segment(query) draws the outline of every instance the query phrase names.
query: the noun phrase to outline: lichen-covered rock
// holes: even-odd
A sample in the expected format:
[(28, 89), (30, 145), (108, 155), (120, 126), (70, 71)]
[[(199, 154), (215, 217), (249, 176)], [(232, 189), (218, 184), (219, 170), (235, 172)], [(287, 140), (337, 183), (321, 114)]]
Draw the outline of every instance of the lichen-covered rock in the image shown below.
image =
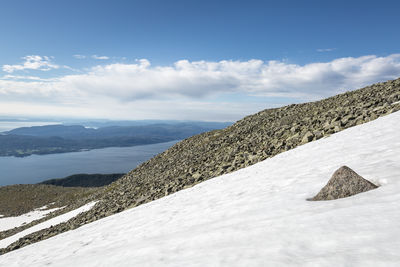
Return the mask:
[(322, 188), (318, 194), (311, 199), (315, 201), (326, 200), (332, 200), (351, 196), (377, 188), (377, 186), (359, 175), (347, 166), (343, 166), (335, 171), (331, 178), (326, 185)]
[(302, 144), (304, 144), (312, 141), (314, 137), (314, 134), (309, 131), (307, 132), (306, 132), (302, 139)]

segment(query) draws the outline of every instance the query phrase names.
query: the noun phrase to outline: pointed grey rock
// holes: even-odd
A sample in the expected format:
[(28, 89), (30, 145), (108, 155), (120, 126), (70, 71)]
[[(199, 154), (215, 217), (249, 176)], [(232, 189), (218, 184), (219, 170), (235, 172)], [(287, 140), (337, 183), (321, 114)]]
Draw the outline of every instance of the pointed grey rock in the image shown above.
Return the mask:
[(321, 189), (319, 193), (310, 200), (318, 201), (321, 200), (332, 200), (340, 198), (348, 197), (353, 195), (371, 190), (377, 188), (377, 186), (362, 177), (355, 172), (347, 166), (343, 166), (334, 172), (331, 178), (325, 186)]

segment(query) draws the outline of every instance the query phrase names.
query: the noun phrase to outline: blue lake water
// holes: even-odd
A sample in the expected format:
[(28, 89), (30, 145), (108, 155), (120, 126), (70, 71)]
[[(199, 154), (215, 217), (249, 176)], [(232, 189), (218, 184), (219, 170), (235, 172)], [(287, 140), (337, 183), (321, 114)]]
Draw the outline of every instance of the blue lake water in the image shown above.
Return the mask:
[(141, 163), (164, 151), (178, 141), (164, 143), (129, 147), (116, 147), (92, 150), (88, 151), (67, 153), (43, 155), (34, 155), (22, 158), (10, 157), (0, 157), (0, 186), (15, 184), (37, 183), (50, 178), (62, 178), (72, 174), (83, 173), (125, 173), (133, 169)]

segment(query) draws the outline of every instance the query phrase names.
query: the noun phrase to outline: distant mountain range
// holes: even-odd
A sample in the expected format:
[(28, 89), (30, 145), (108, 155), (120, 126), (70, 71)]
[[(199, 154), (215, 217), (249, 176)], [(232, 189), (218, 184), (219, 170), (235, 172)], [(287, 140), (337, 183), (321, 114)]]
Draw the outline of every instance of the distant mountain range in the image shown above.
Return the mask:
[(49, 125), (43, 126), (23, 127), (1, 133), (0, 138), (0, 156), (13, 156), (22, 157), (34, 154), (44, 154), (70, 152), (92, 149), (110, 147), (120, 147), (158, 143), (184, 139), (197, 134), (217, 129), (225, 128), (232, 123), (226, 122), (178, 122), (172, 123), (161, 123), (145, 125), (131, 126), (110, 126), (98, 128), (90, 128), (79, 125)]

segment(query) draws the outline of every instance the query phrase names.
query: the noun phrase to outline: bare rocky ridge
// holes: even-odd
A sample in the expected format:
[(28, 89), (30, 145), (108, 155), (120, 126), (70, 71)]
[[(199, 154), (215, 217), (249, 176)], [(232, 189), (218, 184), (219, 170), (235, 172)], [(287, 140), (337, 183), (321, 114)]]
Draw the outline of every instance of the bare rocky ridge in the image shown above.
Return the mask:
[(335, 171), (331, 178), (325, 186), (321, 189), (319, 193), (310, 200), (318, 201), (325, 200), (332, 200), (351, 196), (371, 190), (377, 188), (377, 186), (359, 175), (347, 166), (343, 166)]
[(120, 179), (93, 194), (88, 198), (101, 200), (89, 211), (81, 214), (67, 222), (32, 234), (19, 240), (0, 252), (4, 253), (43, 239), (124, 210), (163, 197), (211, 178), (243, 168), (308, 142), (325, 137), (350, 127), (361, 124), (400, 110), (400, 78), (396, 80), (380, 83), (315, 102), (287, 106), (280, 108), (268, 109), (244, 118), (233, 125), (222, 130), (216, 130), (191, 137), (180, 142), (169, 149), (137, 167)]

